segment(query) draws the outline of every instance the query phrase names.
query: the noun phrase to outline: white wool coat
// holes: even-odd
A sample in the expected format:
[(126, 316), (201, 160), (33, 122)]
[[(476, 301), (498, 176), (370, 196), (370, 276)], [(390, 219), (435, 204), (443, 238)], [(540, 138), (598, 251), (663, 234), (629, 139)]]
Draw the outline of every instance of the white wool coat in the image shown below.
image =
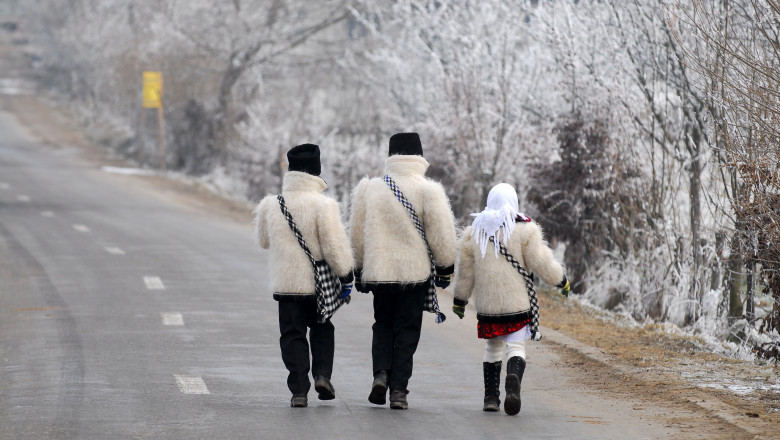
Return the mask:
[[(426, 281), (430, 275), (430, 259), (423, 241), (409, 214), (382, 178), (364, 178), (353, 191), (350, 227), (351, 242), (355, 257), (356, 272), (362, 269), (362, 280), (364, 284), (373, 285), (417, 284)], [(438, 270), (440, 274), (452, 273), (457, 253), (457, 246), (453, 216), (447, 196), (442, 186), (424, 176), (429, 164), (423, 157), (415, 155), (394, 155), (385, 160), (385, 173), (391, 177), (412, 205), (424, 228)]]
[[(339, 278), (350, 277), (353, 266), (352, 250), (343, 226), (336, 201), (321, 193), (328, 187), (322, 178), (302, 172), (288, 171), (283, 178), (282, 191), (286, 206), (316, 261), (325, 260)], [(315, 295), (314, 271), (310, 262), (297, 240), (282, 212), (276, 195), (268, 195), (260, 202), (254, 211), (255, 219), (255, 236), (259, 245), (272, 252), (271, 265), (272, 283), (274, 292), (280, 294)]]
[[(478, 315), (508, 315), (531, 311), (530, 301), (524, 278), (500, 252), (497, 257), (494, 248), (490, 243), (483, 259), (478, 244), (474, 238), (472, 228), (468, 227), (463, 233), (458, 244), (459, 251), (454, 284), (455, 301), (467, 302), (472, 297)], [(529, 274), (534, 274), (550, 285), (557, 285), (564, 279), (563, 267), (554, 258), (551, 250), (544, 240), (541, 228), (534, 221), (528, 222), (517, 222), (507, 245), (503, 241), (503, 229), (500, 241), (511, 255), (522, 265)]]

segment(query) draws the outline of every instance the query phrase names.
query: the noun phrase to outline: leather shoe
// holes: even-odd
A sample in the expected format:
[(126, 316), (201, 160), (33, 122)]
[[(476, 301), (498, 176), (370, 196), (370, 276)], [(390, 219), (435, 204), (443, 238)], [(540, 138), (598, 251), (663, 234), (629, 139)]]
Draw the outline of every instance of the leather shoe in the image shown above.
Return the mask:
[(390, 409), (399, 409), (404, 410), (408, 409), (408, 405), (406, 397), (407, 393), (408, 395), (408, 390), (391, 390), (390, 395)]
[(331, 400), (335, 398), (335, 391), (330, 381), (327, 377), (321, 376), (317, 376), (315, 379), (315, 389), (318, 393), (318, 400)]
[(308, 406), (307, 397), (306, 395), (293, 395), (291, 399), (291, 407), (306, 407)]
[(372, 388), (370, 394), (368, 398), (369, 402), (378, 405), (384, 405), (386, 402), (386, 396), (388, 385), (388, 376), (386, 371), (382, 370), (374, 375), (374, 380), (372, 384)]

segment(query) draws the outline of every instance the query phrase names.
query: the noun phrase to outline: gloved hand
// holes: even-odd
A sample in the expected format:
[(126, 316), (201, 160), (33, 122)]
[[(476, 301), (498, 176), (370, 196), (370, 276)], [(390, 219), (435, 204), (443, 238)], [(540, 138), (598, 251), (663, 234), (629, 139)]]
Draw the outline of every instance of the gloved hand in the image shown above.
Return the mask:
[(362, 268), (355, 268), (353, 272), (354, 276), (355, 290), (360, 292), (367, 293), (369, 293), (368, 292), (362, 282)]
[(564, 281), (563, 286), (559, 286), (561, 290), (561, 294), (567, 298), (570, 292), (570, 284), (568, 280), (569, 279), (564, 279)]
[(348, 297), (351, 293), (353, 286), (352, 282), (347, 284), (342, 284), (341, 289), (341, 293), (338, 299), (342, 299)]
[(451, 276), (450, 274), (444, 275), (439, 275), (438, 273), (434, 275), (434, 282), (435, 286), (436, 286), (443, 289), (447, 288), (450, 284), (451, 280)]
[(462, 306), (453, 304), (452, 309), (455, 314), (461, 319), (465, 318), (464, 317), (465, 311), (465, 306)]

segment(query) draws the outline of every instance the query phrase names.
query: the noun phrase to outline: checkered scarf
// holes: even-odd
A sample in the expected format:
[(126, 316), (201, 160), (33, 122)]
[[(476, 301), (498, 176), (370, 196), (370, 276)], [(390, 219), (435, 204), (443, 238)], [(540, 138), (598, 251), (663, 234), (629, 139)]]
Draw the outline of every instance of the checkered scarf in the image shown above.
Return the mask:
[(437, 298), (436, 289), (434, 282), (435, 268), (434, 258), (424, 229), (411, 203), (405, 197), (402, 192), (394, 181), (389, 175), (384, 175), (384, 181), (407, 211), (424, 242), (428, 253), (431, 265), (431, 272), (429, 278), (429, 286), (424, 305), (424, 310), (436, 314), (436, 323), (444, 322), (446, 316), (440, 311)]
[[(539, 331), (539, 320), (540, 316), (537, 298), (533, 282), (533, 278), (517, 260), (511, 255), (503, 244), (498, 243), (499, 247), (499, 251), (514, 268), (523, 276), (528, 293), (531, 307), (532, 316), (531, 327), (530, 325), (531, 338), (536, 341), (539, 341), (542, 337)], [(491, 242), (495, 243), (494, 239), (491, 235), (488, 240)]]
[(279, 202), (282, 213), (304, 252), (305, 252), (313, 267), (315, 279), (315, 294), (317, 302), (318, 322), (323, 323), (330, 319), (341, 306), (350, 302), (352, 297), (340, 298), (341, 290), (341, 284), (338, 278), (325, 260), (315, 261), (312, 255), (293, 219), (286, 207), (283, 196), (280, 194), (277, 198)]

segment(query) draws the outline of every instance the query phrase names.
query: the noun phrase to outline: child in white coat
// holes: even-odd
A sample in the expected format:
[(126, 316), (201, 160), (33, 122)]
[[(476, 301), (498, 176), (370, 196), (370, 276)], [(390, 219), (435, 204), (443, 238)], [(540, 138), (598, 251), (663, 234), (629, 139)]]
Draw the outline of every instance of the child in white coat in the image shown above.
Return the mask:
[(521, 411), (520, 386), (526, 365), (525, 341), (529, 339), (539, 340), (541, 336), (538, 331), (538, 308), (531, 274), (536, 274), (547, 283), (561, 288), (561, 293), (568, 297), (569, 284), (561, 266), (544, 240), (540, 227), (529, 218), (519, 212), (517, 194), (512, 186), (502, 183), (492, 188), (487, 199), (487, 205), (483, 212), (472, 214), (475, 218), (471, 227), (465, 230), (459, 242), (459, 252), (457, 261), (453, 312), (462, 319), (469, 299), (473, 297), (478, 319), (478, 337), (486, 340), (483, 370), (485, 386), (484, 411), (496, 411), (500, 409), (499, 388), (503, 354), (508, 358), (504, 411), (513, 416)]

